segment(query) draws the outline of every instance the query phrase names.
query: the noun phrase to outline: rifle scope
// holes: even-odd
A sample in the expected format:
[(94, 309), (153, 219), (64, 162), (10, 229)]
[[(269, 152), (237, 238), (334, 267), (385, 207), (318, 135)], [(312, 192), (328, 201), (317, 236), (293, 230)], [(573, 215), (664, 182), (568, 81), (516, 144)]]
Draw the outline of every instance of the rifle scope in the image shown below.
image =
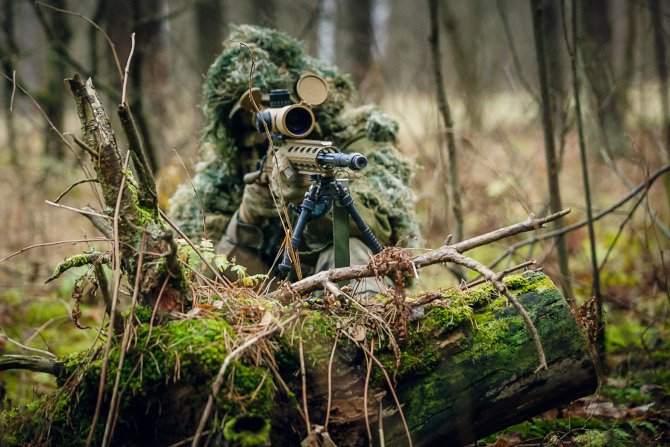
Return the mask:
[(308, 136), (314, 128), (315, 124), (315, 117), (310, 107), (302, 104), (291, 104), (290, 96), (288, 90), (282, 89), (277, 89), (270, 92), (270, 107), (262, 110), (256, 114), (256, 126), (259, 131), (264, 132), (264, 121), (271, 133), (279, 133), (287, 137), (300, 139)]

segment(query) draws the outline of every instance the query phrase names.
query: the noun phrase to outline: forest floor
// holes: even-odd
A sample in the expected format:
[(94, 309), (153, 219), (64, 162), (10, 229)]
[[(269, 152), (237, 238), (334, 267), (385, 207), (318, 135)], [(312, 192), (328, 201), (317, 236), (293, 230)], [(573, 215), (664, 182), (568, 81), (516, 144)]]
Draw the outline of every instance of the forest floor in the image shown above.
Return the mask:
[[(601, 267), (606, 324), (606, 372), (598, 393), (549, 412), (480, 441), (479, 445), (511, 446), (560, 445), (599, 446), (634, 445), (670, 445), (670, 294), (668, 286), (670, 243), (652, 222), (652, 214), (668, 226), (667, 200), (659, 180), (650, 190), (646, 200), (628, 217), (633, 201), (596, 223), (597, 251)], [(103, 243), (90, 241), (98, 235), (79, 215), (45, 205), (83, 175), (70, 156), (60, 163), (43, 157), (30, 135), (32, 122), (24, 122), (22, 129), (19, 165), (9, 163), (7, 151), (0, 150), (0, 215), (4, 216), (0, 260), (26, 247), (47, 242), (90, 240), (32, 248), (0, 263), (0, 332), (10, 338), (0, 338), (0, 352), (11, 353), (25, 352), (16, 342), (61, 356), (87, 348), (95, 339), (104, 316), (94, 291), (83, 290), (80, 324), (88, 329), (77, 329), (71, 322), (73, 290), (77, 290), (76, 277), (86, 272), (80, 268), (67, 274), (54, 285), (41, 285), (54, 266), (66, 256), (78, 252), (87, 245), (105, 248)], [(526, 219), (530, 213), (544, 214), (546, 182), (542, 136), (532, 108), (498, 109), (499, 118), (488, 118), (482, 131), (459, 133), (466, 237)], [(415, 97), (411, 110), (393, 97), (383, 107), (401, 122), (403, 146), (420, 168), (415, 185), (419, 197), (418, 210), (427, 247), (441, 246), (450, 228), (442, 157), (435, 151), (437, 136), (435, 110)], [(639, 117), (630, 133), (631, 149), (615, 160), (621, 172), (633, 186), (662, 164), (657, 123)], [(564, 205), (573, 209), (565, 223), (575, 223), (585, 218), (584, 197), (576, 137), (571, 131), (565, 135), (561, 179)], [(45, 374), (10, 371), (0, 374), (0, 409), (27, 403), (56, 387), (53, 379)], [(594, 207), (600, 211), (623, 197), (631, 188), (595, 150), (590, 152)], [(576, 303), (583, 306), (591, 296), (591, 275), (587, 229), (582, 228), (567, 235)], [(512, 255), (496, 268), (501, 269), (533, 258), (554, 280), (559, 276), (552, 243), (534, 244)], [(427, 290), (457, 285), (444, 266), (425, 269), (415, 287)], [(485, 264), (493, 261), (519, 238), (474, 250), (471, 255)], [(178, 161), (172, 161), (158, 175), (164, 192), (185, 178)], [(76, 187), (62, 202), (74, 206), (97, 203), (87, 184)]]

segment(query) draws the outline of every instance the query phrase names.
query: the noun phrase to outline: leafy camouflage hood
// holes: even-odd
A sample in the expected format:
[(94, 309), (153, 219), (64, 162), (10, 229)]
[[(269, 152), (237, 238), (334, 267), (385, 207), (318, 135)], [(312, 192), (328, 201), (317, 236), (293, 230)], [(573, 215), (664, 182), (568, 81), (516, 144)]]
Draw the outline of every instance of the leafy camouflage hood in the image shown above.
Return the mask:
[(325, 79), (329, 87), (328, 101), (313, 110), (320, 129), (321, 138), (331, 141), (342, 149), (356, 142), (355, 146), (364, 146), (371, 162), (365, 173), (352, 187), (352, 194), (359, 204), (370, 209), (369, 215), (382, 213), (387, 222), (377, 231), (389, 233), (379, 238), (386, 244), (407, 243), (418, 238), (418, 229), (413, 210), (413, 194), (408, 186), (411, 182), (411, 166), (396, 149), (397, 124), (372, 106), (354, 107), (356, 95), (349, 77), (340, 73), (336, 67), (307, 55), (302, 44), (294, 38), (275, 30), (247, 25), (231, 25), (231, 33), (223, 51), (209, 69), (203, 87), (204, 112), (208, 121), (203, 138), (203, 146), (193, 181), (198, 198), (190, 185), (182, 185), (170, 201), (170, 214), (189, 236), (203, 236), (202, 221), (199, 201), (205, 214), (208, 238), (217, 240), (221, 237), (230, 218), (239, 205), (243, 187), (237, 161), (242, 154), (236, 142), (242, 130), (234, 126), (228, 116), (242, 94), (248, 89), (251, 75), (251, 84), (265, 92), (278, 88), (291, 88), (302, 73), (310, 71)]

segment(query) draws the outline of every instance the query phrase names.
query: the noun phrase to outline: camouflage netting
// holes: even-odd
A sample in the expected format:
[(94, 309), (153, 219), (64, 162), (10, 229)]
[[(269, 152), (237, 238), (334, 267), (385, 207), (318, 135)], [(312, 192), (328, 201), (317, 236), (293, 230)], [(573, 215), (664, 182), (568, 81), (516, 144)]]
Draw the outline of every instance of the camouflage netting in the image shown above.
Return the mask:
[(398, 125), (373, 106), (354, 107), (355, 92), (349, 77), (340, 73), (337, 68), (307, 55), (299, 41), (278, 31), (246, 25), (231, 26), (230, 41), (208, 71), (203, 88), (205, 114), (208, 120), (203, 139), (201, 162), (197, 164), (194, 185), (198, 193), (198, 200), (190, 184), (182, 185), (170, 202), (170, 214), (190, 237), (198, 237), (204, 235), (199, 200), (206, 215), (207, 236), (215, 241), (220, 239), (230, 218), (239, 205), (243, 188), (240, 160), (251, 155), (247, 148), (240, 145), (245, 130), (233, 124), (229, 117), (231, 110), (240, 97), (249, 87), (249, 76), (254, 62), (252, 84), (265, 92), (278, 88), (291, 88), (303, 72), (310, 71), (326, 79), (329, 85), (329, 97), (326, 103), (313, 109), (319, 127), (311, 137), (332, 141), (341, 150), (362, 152), (369, 157), (370, 164), (352, 183), (351, 190), (359, 210), (383, 245), (415, 246), (418, 242), (419, 232), (413, 209), (414, 197), (410, 188), (412, 171), (410, 164), (395, 147)]

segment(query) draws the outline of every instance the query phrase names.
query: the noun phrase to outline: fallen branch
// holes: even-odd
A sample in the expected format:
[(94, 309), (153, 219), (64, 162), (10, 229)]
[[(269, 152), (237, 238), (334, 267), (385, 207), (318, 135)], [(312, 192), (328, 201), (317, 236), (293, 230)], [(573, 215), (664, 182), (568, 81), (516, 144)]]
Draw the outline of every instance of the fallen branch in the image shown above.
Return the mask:
[(46, 373), (57, 377), (62, 373), (64, 366), (62, 362), (38, 356), (18, 355), (2, 355), (0, 358), (0, 371), (15, 369), (20, 369)]
[[(546, 358), (538, 332), (529, 315), (518, 301), (509, 291), (501, 279), (501, 275), (497, 274), (477, 261), (461, 254), (464, 252), (516, 234), (541, 228), (547, 223), (560, 218), (569, 213), (570, 209), (565, 209), (559, 212), (537, 219), (531, 216), (523, 222), (503, 228), (451, 245), (447, 245), (412, 258), (411, 262), (414, 270), (429, 265), (448, 262), (467, 267), (481, 274), (495, 285), (496, 289), (505, 296), (522, 318), (533, 339), (539, 362), (537, 371), (547, 369)], [(284, 300), (296, 293), (302, 295), (316, 290), (331, 283), (352, 279), (357, 279), (383, 275), (398, 267), (395, 263), (387, 262), (381, 272), (380, 266), (370, 261), (368, 264), (345, 268), (333, 269), (321, 272), (283, 288), (269, 295), (270, 299)], [(412, 271), (411, 275), (417, 274)]]
[(75, 212), (82, 215), (87, 216), (93, 216), (99, 219), (112, 220), (109, 216), (92, 211), (80, 209), (60, 204), (52, 202), (48, 200), (44, 200), (46, 204), (54, 207), (64, 209)]
[[(417, 269), (430, 265), (447, 262), (453, 262), (453, 251), (460, 253), (518, 234), (542, 228), (545, 224), (561, 218), (569, 213), (571, 209), (566, 209), (542, 218), (534, 218), (530, 217), (525, 221), (459, 242), (452, 245), (446, 245), (423, 254), (412, 258), (412, 262)], [(359, 279), (376, 276), (374, 269), (366, 264), (357, 266), (338, 268), (320, 272), (289, 285), (269, 294), (268, 299), (286, 300), (295, 294), (304, 295), (320, 289), (328, 282), (334, 283), (354, 279)]]
[[(100, 217), (98, 215), (90, 214), (83, 214), (83, 217), (87, 218), (95, 228), (103, 234), (107, 239), (111, 241), (113, 237), (113, 232), (109, 222), (108, 216)], [(89, 212), (96, 212), (93, 208), (87, 205), (82, 208), (83, 211)]]
[(84, 179), (77, 181), (72, 184), (55, 199), (54, 198), (53, 203), (59, 203), (59, 201), (75, 187), (81, 184), (88, 183), (98, 183), (100, 182), (96, 179)]

